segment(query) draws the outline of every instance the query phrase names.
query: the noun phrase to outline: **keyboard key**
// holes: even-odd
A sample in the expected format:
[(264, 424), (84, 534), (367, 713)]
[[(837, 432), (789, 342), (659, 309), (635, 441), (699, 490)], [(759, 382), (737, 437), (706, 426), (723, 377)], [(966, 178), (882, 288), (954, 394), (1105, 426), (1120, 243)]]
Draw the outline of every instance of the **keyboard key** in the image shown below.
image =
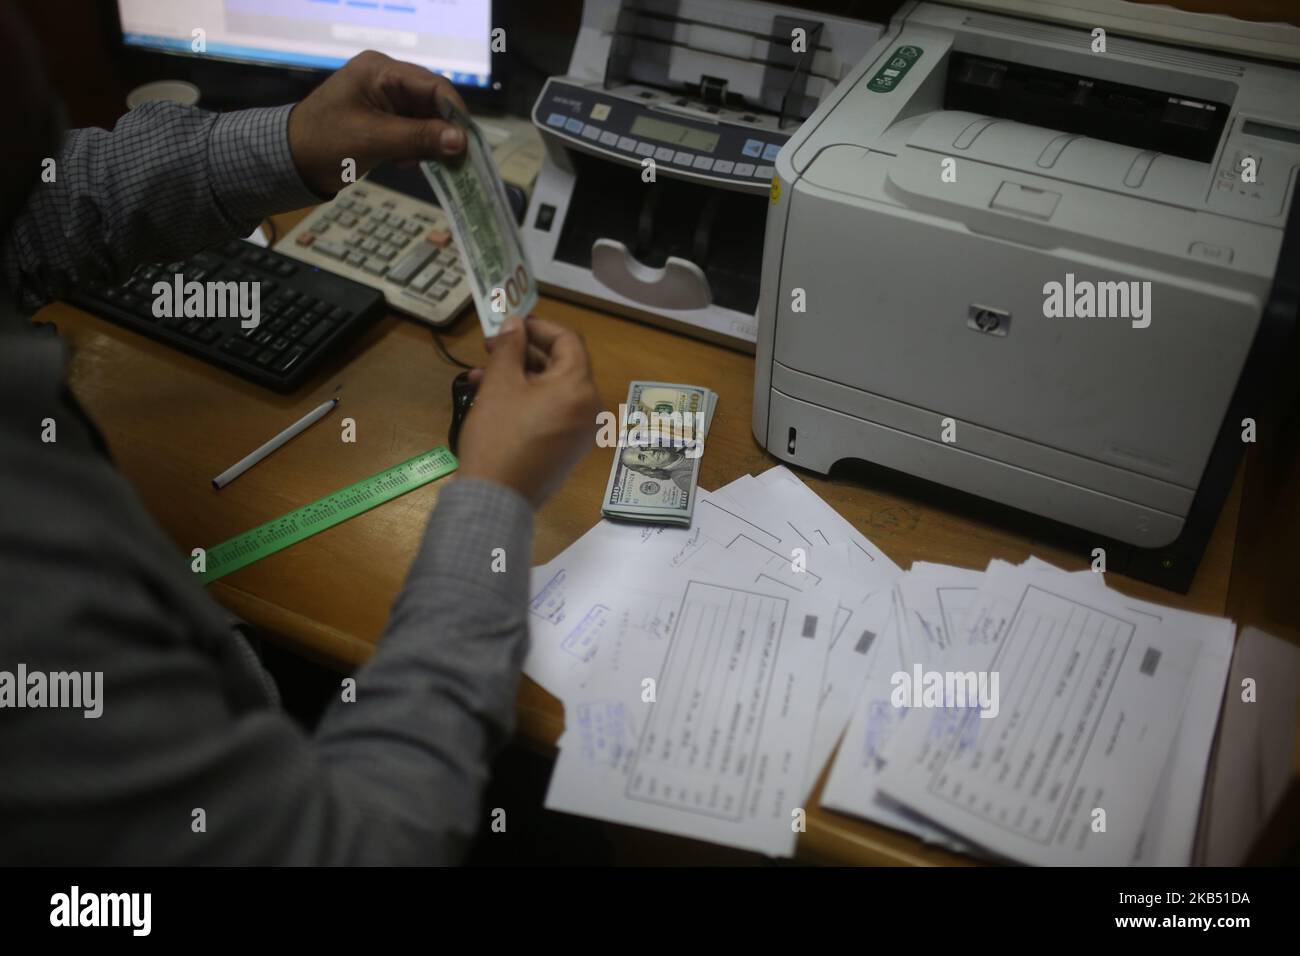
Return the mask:
[(295, 240), (296, 244), (304, 247), (309, 246), (316, 240), (316, 234), (309, 231), (298, 234)]
[(427, 242), (422, 242), (415, 245), (391, 270), (388, 275), (388, 280), (400, 284), (405, 284), (414, 276), (438, 253), (438, 248)]
[(231, 337), (222, 347), (222, 351), (240, 358), (248, 359), (255, 355), (258, 351), (257, 347), (243, 339), (238, 337)]
[(296, 346), (284, 353), (274, 366), (276, 371), (282, 373), (289, 371), (302, 357), (306, 353), (306, 349), (301, 346)]
[(363, 266), (364, 270), (377, 276), (382, 276), (387, 270), (388, 266), (381, 258), (374, 256), (368, 258)]
[(346, 247), (338, 241), (325, 239), (319, 239), (314, 243), (313, 248), (316, 252), (340, 259), (344, 258), (348, 251)]
[(311, 348), (318, 344), (334, 327), (334, 323), (325, 318), (321, 318), (301, 339), (301, 344), (307, 348)]
[(442, 267), (435, 262), (421, 271), (411, 282), (409, 288), (417, 292), (424, 292), (426, 289), (440, 278), (444, 271)]

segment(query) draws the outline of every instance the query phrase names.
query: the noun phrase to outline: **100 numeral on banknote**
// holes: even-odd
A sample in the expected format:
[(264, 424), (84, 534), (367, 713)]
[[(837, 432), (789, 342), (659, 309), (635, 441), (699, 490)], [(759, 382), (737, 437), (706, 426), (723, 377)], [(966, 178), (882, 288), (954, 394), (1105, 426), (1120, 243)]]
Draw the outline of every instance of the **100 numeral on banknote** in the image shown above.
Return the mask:
[(476, 309), (486, 337), (494, 337), (509, 317), (526, 318), (536, 305), (538, 294), (535, 276), (525, 254), (502, 181), (484, 136), (467, 114), (450, 103), (444, 108), (445, 118), (464, 129), (467, 140), (466, 154), (456, 166), (431, 159), (420, 164), (450, 222), (458, 249), (469, 274)]

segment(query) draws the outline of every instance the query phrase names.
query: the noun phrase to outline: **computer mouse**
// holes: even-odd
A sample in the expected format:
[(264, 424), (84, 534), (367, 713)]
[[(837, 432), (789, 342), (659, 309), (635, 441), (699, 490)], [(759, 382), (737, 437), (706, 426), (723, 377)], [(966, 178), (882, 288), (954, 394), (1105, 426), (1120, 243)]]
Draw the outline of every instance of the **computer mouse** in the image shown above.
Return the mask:
[(473, 405), (476, 393), (476, 386), (470, 382), (468, 370), (457, 375), (452, 382), (452, 418), (449, 431), (448, 446), (453, 454), (457, 454), (459, 434), (465, 418)]

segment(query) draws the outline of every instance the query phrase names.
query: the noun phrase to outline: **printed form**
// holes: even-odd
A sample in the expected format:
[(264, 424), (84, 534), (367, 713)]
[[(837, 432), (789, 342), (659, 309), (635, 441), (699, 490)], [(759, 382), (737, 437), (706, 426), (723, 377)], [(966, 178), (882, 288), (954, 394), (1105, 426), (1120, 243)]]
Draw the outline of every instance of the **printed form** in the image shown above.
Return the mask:
[(1000, 672), (1001, 699), (998, 717), (986, 720), (975, 709), (937, 708), (903, 724), (891, 742), (879, 786), (882, 792), (989, 850), (1023, 862), (1050, 865), (1128, 864), (1133, 857), (1183, 712), (1194, 650), (1147, 617), (1128, 610), (1122, 598), (1069, 576), (1047, 574), (993, 562), (973, 609), (965, 647), (951, 659), (954, 669)]
[[(763, 592), (691, 569), (683, 569), (680, 602), (670, 635), (663, 641), (630, 640), (613, 644), (582, 692), (574, 695), (559, 758), (546, 801), (547, 808), (656, 829), (774, 855), (792, 855), (796, 838), (792, 813), (804, 804), (804, 777), (833, 624), (799, 593), (784, 595)], [(715, 550), (692, 568), (719, 568), (726, 557)], [(646, 700), (646, 677), (653, 680), (653, 699)]]

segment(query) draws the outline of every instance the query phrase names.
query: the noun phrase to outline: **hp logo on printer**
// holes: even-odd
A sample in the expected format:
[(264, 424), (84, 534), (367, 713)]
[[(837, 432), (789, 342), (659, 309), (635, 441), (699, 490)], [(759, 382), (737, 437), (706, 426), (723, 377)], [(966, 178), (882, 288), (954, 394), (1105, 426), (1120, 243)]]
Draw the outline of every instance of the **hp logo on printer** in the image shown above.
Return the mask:
[(1004, 337), (1008, 335), (1011, 321), (1011, 312), (971, 303), (968, 308), (967, 326), (982, 333)]

